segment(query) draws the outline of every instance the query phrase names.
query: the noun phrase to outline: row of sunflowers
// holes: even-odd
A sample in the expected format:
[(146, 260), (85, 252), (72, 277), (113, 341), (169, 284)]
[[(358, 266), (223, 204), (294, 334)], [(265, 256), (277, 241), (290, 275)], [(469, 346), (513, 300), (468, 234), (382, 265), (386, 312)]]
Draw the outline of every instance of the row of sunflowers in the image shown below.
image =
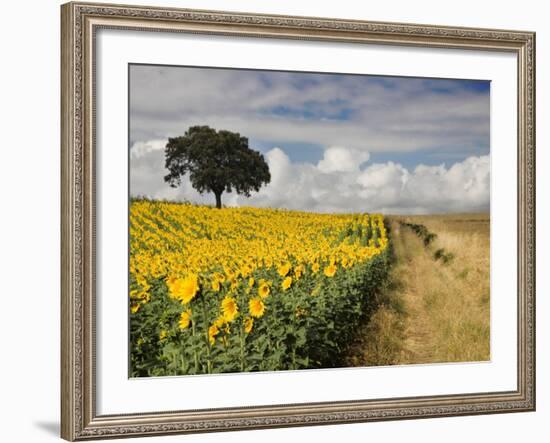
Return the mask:
[(134, 377), (330, 367), (338, 366), (342, 352), (352, 339), (360, 322), (374, 306), (376, 290), (386, 277), (388, 269), (388, 239), (382, 216), (365, 214), (324, 214), (261, 208), (214, 208), (203, 206), (144, 200), (133, 200), (130, 209), (130, 375)]

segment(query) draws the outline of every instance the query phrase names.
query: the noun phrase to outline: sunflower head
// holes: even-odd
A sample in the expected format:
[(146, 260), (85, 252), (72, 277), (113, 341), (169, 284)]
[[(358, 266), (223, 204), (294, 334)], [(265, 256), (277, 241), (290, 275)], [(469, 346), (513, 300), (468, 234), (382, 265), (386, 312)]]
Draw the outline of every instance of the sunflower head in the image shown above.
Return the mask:
[(278, 272), (281, 277), (285, 277), (289, 272), (291, 267), (291, 263), (287, 262), (278, 267)]
[(330, 278), (334, 276), (337, 270), (337, 269), (336, 265), (331, 263), (324, 269), (324, 275)]
[(245, 333), (249, 334), (251, 332), (253, 327), (254, 319), (250, 317), (247, 317), (244, 322), (244, 329)]
[(261, 283), (258, 289), (258, 295), (262, 298), (266, 298), (270, 293), (270, 287), (266, 282), (262, 282), (264, 283)]
[(261, 298), (259, 297), (255, 297), (249, 301), (249, 311), (251, 316), (254, 317), (259, 318), (263, 316), (265, 311), (265, 306)]
[(214, 292), (219, 292), (221, 287), (221, 284), (219, 280), (214, 277), (211, 281), (211, 287)]
[(221, 307), (224, 319), (228, 322), (230, 322), (234, 320), (238, 313), (238, 307), (236, 301), (233, 297), (229, 296), (225, 296), (222, 302)]
[(180, 329), (183, 330), (188, 328), (191, 322), (191, 313), (192, 315), (191, 309), (189, 309), (182, 312), (178, 323)]
[(283, 290), (287, 290), (292, 284), (292, 277), (289, 276), (285, 278), (282, 283), (281, 286)]
[(294, 270), (294, 275), (297, 280), (300, 279), (304, 272), (304, 267), (301, 263), (300, 265), (296, 266)]
[(196, 295), (199, 290), (198, 276), (195, 274), (190, 274), (183, 279), (179, 278), (172, 281), (168, 286), (171, 297), (179, 300), (185, 304), (189, 303)]
[(230, 279), (229, 280), (230, 284), (230, 288), (231, 290), (235, 290), (239, 285), (239, 279), (235, 276)]
[(215, 325), (211, 325), (208, 330), (208, 333), (210, 345), (214, 345), (215, 341), (215, 337), (219, 334), (219, 328)]
[(226, 320), (223, 315), (220, 315), (220, 316), (216, 318), (213, 324), (214, 325), (219, 329), (220, 329), (226, 324)]

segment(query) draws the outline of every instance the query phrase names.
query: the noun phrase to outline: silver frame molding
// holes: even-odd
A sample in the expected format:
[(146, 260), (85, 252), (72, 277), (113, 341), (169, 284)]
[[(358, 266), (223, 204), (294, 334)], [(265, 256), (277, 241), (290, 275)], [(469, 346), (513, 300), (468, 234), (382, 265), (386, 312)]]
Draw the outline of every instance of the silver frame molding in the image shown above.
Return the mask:
[[(61, 436), (70, 441), (103, 438), (282, 427), (528, 411), (535, 411), (535, 34), (531, 32), (372, 22), (335, 19), (296, 17), (73, 2), (61, 6), (61, 75), (62, 85), (61, 108), (61, 263), (62, 267), (61, 284)], [(313, 403), (168, 412), (162, 411), (143, 414), (97, 415), (95, 405), (95, 165), (95, 108), (94, 41), (95, 33), (99, 28), (290, 39), (469, 49), (512, 52), (517, 55), (518, 65), (518, 245), (518, 320), (518, 378), (516, 391), (471, 394)]]

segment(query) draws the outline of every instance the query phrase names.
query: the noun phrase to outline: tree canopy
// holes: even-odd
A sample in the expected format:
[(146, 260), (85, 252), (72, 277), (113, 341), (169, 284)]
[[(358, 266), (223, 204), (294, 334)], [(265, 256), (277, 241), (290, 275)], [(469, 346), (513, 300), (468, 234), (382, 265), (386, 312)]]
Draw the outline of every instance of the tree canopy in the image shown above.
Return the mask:
[(222, 130), (217, 131), (209, 126), (192, 126), (181, 136), (169, 139), (165, 149), (165, 166), (169, 172), (163, 179), (173, 187), (180, 186), (183, 175), (188, 174), (192, 185), (199, 193), (210, 192), (214, 193), (216, 200), (216, 207), (221, 209), (221, 196), (223, 192), (233, 192), (249, 197), (252, 191), (259, 191), (261, 186), (270, 182), (271, 178), (268, 166), (262, 154), (248, 147), (248, 138), (242, 136), (238, 133)]

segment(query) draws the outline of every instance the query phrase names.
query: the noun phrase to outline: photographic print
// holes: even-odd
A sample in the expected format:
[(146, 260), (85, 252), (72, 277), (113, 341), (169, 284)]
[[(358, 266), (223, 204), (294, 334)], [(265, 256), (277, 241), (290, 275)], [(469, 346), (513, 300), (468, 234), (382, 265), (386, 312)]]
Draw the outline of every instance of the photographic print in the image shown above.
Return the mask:
[(129, 66), (129, 376), (140, 377), (482, 361), (490, 361), (490, 81), (471, 79), (449, 79), (133, 64)]
[(526, 31), (185, 9), (72, 2), (61, 6), (61, 436), (69, 440), (165, 435), (534, 411), (536, 402), (535, 327), (535, 187), (535, 32)]

